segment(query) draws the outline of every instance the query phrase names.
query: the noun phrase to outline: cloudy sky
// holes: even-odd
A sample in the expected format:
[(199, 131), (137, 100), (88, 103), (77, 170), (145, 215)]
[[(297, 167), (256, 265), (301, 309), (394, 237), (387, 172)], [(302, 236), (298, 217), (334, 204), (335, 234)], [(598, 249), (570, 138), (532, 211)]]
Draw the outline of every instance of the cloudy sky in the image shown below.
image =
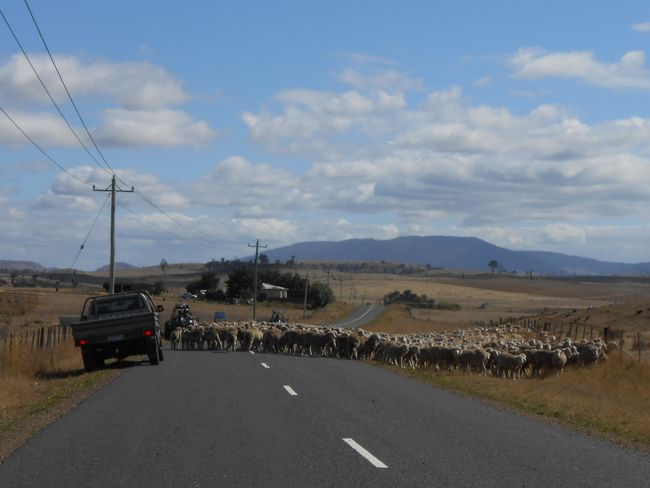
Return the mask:
[[(97, 216), (98, 220), (75, 266), (90, 270), (108, 261), (109, 213), (105, 194), (91, 189), (108, 187), (113, 168), (124, 190), (134, 185), (136, 192), (117, 195), (117, 259), (138, 265), (242, 257), (256, 238), (271, 248), (300, 241), (428, 235), (475, 236), (512, 249), (549, 250), (613, 261), (650, 261), (650, 68), (645, 54), (650, 51), (650, 3), (641, 1), (468, 1), (440, 2), (418, 1), (123, 1), (99, 2), (28, 0), (67, 87), (102, 155), (98, 154), (66, 94), (22, 0), (6, 0), (1, 9), (28, 56), (28, 62), (4, 21), (0, 22), (0, 106), (46, 154), (47, 158), (0, 112), (0, 259), (30, 259), (48, 266), (70, 266)], [(68, 127), (36, 77), (31, 63), (73, 129)]]

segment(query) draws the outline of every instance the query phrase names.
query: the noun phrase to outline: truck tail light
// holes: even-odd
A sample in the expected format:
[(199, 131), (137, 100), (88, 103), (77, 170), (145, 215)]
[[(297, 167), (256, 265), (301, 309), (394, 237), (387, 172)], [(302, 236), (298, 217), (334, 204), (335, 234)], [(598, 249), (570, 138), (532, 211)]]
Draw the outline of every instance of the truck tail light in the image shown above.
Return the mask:
[(78, 343), (79, 346), (83, 346), (88, 344), (88, 341), (85, 339), (80, 339)]
[(153, 330), (145, 330), (144, 333), (145, 337), (150, 337), (154, 335), (154, 334)]

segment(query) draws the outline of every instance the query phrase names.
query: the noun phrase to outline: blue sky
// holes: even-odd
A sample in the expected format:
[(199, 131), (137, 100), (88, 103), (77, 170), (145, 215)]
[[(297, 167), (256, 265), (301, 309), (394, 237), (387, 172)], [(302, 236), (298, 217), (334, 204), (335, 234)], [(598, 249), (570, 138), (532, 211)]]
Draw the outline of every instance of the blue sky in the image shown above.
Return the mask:
[[(632, 262), (649, 260), (650, 106), (650, 73), (646, 59), (650, 37), (650, 5), (645, 2), (424, 2), (198, 2), (98, 2), (30, 0), (30, 4), (64, 78), (102, 152), (121, 179), (140, 193), (119, 195), (117, 259), (141, 265), (247, 255), (247, 244), (257, 238), (273, 247), (300, 241), (365, 237), (384, 239), (404, 235), (472, 235), (508, 248), (549, 250), (608, 260)], [(0, 241), (0, 259), (32, 259), (49, 266), (69, 266), (104, 200), (91, 186), (107, 186), (110, 175), (96, 165), (59, 118), (5, 25), (0, 23), (0, 105), (58, 162), (83, 182), (75, 181), (51, 164), (5, 119), (0, 120), (0, 210), (5, 216)], [(91, 145), (64, 93), (22, 0), (7, 0), (1, 7), (35, 66), (82, 140)], [(91, 270), (107, 261), (108, 213), (105, 208), (76, 266)], [(165, 214), (150, 206), (139, 195), (155, 202)]]

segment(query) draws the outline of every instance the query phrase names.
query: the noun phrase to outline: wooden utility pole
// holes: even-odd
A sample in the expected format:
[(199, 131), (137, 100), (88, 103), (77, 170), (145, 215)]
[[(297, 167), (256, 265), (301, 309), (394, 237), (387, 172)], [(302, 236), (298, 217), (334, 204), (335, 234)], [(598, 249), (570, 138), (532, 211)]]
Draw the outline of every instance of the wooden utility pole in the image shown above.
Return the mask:
[(254, 286), (253, 309), (253, 321), (257, 321), (256, 311), (257, 293), (258, 271), (258, 252), (260, 247), (267, 248), (267, 245), (260, 246), (259, 239), (256, 239), (256, 244), (248, 244), (249, 247), (255, 247), (254, 275)]
[(305, 284), (304, 299), (303, 318), (304, 320), (306, 317), (307, 297), (308, 289), (308, 274), (306, 275)]
[(109, 293), (114, 293), (115, 283), (115, 223), (116, 193), (119, 192), (134, 192), (133, 185), (130, 190), (124, 190), (116, 187), (116, 179), (115, 174), (113, 174), (110, 187), (103, 189), (96, 189), (94, 184), (93, 187), (93, 191), (111, 192), (111, 220), (110, 243), (110, 253), (109, 276)]

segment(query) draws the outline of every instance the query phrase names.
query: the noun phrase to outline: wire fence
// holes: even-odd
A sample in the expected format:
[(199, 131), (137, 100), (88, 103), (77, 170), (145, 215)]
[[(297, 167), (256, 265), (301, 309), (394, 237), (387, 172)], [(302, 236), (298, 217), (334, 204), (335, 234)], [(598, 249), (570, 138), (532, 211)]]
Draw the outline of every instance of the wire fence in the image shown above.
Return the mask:
[(499, 325), (515, 324), (525, 329), (539, 333), (544, 332), (555, 337), (558, 341), (565, 338), (570, 338), (574, 341), (591, 340), (599, 338), (607, 342), (614, 342), (619, 346), (620, 354), (635, 358), (639, 361), (650, 361), (650, 331), (631, 330), (608, 326), (595, 326), (587, 324), (556, 322), (510, 316), (484, 322), (477, 322), (476, 325), (495, 327)]

